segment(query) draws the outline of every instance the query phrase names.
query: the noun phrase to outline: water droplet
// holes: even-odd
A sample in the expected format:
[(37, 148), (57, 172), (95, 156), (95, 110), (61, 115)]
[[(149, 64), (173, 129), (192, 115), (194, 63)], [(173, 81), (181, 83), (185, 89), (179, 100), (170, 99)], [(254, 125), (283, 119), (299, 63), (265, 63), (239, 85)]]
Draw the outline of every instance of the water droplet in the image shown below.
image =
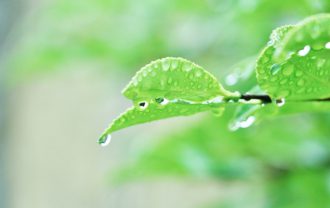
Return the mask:
[(178, 66), (179, 63), (177, 62), (179, 61), (173, 60), (171, 66), (172, 64), (171, 70), (175, 70)]
[(224, 97), (222, 96), (218, 96), (210, 100), (210, 103), (222, 103), (224, 99)]
[(306, 82), (302, 79), (300, 79), (297, 83), (298, 86), (303, 86), (305, 83)]
[(161, 105), (167, 105), (169, 102), (169, 100), (165, 98), (156, 98), (155, 101)]
[(296, 93), (301, 94), (305, 93), (305, 88), (301, 88), (297, 90)]
[(288, 82), (288, 79), (284, 79), (280, 81), (281, 86), (282, 85)]
[(219, 117), (223, 115), (225, 108), (224, 107), (220, 107), (220, 108), (213, 109), (212, 112), (214, 116)]
[(195, 75), (196, 77), (200, 77), (202, 74), (202, 72), (198, 70), (199, 71), (196, 71)]
[(296, 40), (297, 42), (301, 42), (304, 38), (304, 37), (303, 33), (298, 33), (296, 36)]
[(270, 69), (272, 75), (274, 75), (278, 73), (281, 69), (281, 65), (277, 64), (273, 64)]
[(305, 56), (310, 52), (311, 48), (309, 45), (306, 45), (302, 50), (298, 51), (298, 55), (303, 57), (304, 56)]
[(312, 29), (311, 33), (311, 37), (314, 39), (318, 38), (320, 36), (321, 30), (319, 25), (314, 25), (314, 27)]
[(156, 72), (154, 71), (152, 71), (151, 74), (151, 76), (155, 77), (156, 76)]
[(141, 110), (145, 110), (148, 106), (148, 102), (144, 101), (143, 102), (139, 102), (138, 105)]
[(317, 42), (313, 44), (312, 47), (313, 50), (322, 50), (324, 47), (323, 43)]
[(298, 78), (299, 77), (303, 75), (303, 72), (301, 71), (296, 71), (295, 74)]
[(291, 75), (294, 70), (294, 69), (293, 65), (290, 65), (286, 67), (282, 70), (283, 75), (287, 76)]
[(236, 74), (230, 74), (227, 76), (226, 77), (225, 81), (228, 86), (231, 86), (236, 84), (238, 80), (238, 78)]
[(272, 82), (276, 82), (278, 79), (278, 77), (276, 76), (273, 77), (269, 80)]
[(164, 71), (168, 71), (170, 67), (170, 63), (168, 59), (163, 59), (162, 62), (162, 68)]
[(132, 82), (134, 86), (137, 86), (138, 84), (138, 80), (137, 79), (133, 79)]
[(188, 63), (186, 64), (185, 64), (182, 66), (184, 71), (188, 72), (192, 70), (192, 65)]
[(284, 98), (276, 100), (276, 104), (279, 108), (280, 107), (284, 106), (285, 102), (285, 99)]
[(326, 60), (324, 59), (318, 59), (317, 62), (317, 67), (320, 68), (325, 64)]
[(119, 119), (118, 122), (120, 124), (122, 124), (127, 120), (123, 117)]
[(243, 128), (248, 128), (249, 127), (255, 122), (256, 118), (253, 116), (249, 116), (245, 121), (241, 121), (240, 123), (240, 127)]
[(104, 147), (110, 144), (111, 141), (111, 137), (112, 138), (110, 134), (105, 134), (107, 135), (103, 135), (98, 141), (99, 144), (103, 147)]
[(326, 50), (327, 49), (330, 49), (330, 42), (327, 42), (325, 45)]

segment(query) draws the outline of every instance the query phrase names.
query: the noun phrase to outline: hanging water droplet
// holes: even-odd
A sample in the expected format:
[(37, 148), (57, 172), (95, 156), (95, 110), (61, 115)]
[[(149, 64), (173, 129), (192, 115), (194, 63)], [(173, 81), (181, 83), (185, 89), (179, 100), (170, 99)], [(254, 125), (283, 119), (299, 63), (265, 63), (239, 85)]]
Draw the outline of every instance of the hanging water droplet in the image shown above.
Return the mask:
[(298, 51), (298, 55), (302, 57), (305, 56), (310, 52), (311, 48), (309, 45), (306, 45), (303, 49)]
[(111, 140), (111, 138), (112, 138), (110, 134), (106, 134), (102, 136), (98, 141), (99, 144), (103, 147), (104, 147), (110, 144)]
[(330, 49), (330, 42), (327, 42), (325, 45), (326, 50), (327, 49)]
[(272, 75), (274, 75), (278, 73), (281, 69), (281, 65), (277, 64), (273, 64), (270, 69)]
[(239, 122), (240, 128), (246, 128), (250, 127), (255, 121), (257, 119), (253, 116), (249, 116), (246, 120), (242, 121)]
[(142, 103), (141, 101), (138, 105), (141, 110), (145, 110), (148, 106), (148, 102), (144, 101)]
[(283, 98), (276, 100), (276, 105), (279, 107), (281, 107), (285, 105), (285, 99)]

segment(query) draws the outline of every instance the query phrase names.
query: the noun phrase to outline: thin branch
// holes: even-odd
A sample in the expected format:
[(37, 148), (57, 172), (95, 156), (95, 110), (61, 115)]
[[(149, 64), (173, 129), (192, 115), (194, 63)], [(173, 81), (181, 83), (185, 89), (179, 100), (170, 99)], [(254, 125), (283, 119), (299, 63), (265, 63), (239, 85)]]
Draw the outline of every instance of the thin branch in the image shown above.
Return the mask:
[[(272, 100), (270, 96), (268, 95), (256, 95), (248, 94), (244, 94), (242, 95), (241, 95), (240, 99), (242, 99), (246, 101), (255, 100), (259, 100), (263, 103), (265, 104), (272, 103)], [(330, 102), (330, 97), (327, 98), (315, 99), (297, 100), (299, 101), (304, 102)], [(279, 101), (281, 100), (277, 100), (275, 101)]]
[(246, 94), (242, 94), (240, 99), (242, 99), (248, 101), (252, 100), (254, 99), (259, 100), (263, 103), (265, 104), (273, 102), (272, 101), (272, 100), (270, 96), (266, 95), (256, 95)]

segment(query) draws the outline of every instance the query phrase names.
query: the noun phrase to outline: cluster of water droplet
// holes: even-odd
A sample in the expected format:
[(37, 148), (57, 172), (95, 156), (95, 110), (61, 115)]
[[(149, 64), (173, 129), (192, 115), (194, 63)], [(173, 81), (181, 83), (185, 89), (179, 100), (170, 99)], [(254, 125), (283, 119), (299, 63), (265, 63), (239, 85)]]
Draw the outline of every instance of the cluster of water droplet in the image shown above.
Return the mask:
[[(306, 45), (300, 50), (295, 53), (290, 53), (289, 58), (285, 61), (281, 63), (274, 63), (272, 58), (275, 53), (276, 49), (271, 47), (266, 50), (264, 56), (259, 60), (259, 64), (258, 75), (259, 83), (271, 94), (276, 97), (286, 97), (293, 93), (296, 94), (311, 94), (324, 90), (313, 83), (317, 81), (327, 79), (323, 76), (329, 75), (329, 70), (323, 70), (328, 61), (322, 56), (317, 56), (321, 49), (330, 49), (330, 42), (326, 42), (321, 48), (314, 49), (310, 45)], [(267, 72), (267, 67), (263, 66), (269, 64), (268, 70)], [(303, 61), (299, 60), (304, 57)], [(292, 88), (288, 87), (290, 86), (295, 86)], [(290, 90), (294, 88), (294, 92)], [(314, 76), (314, 79), (309, 79)], [(304, 74), (307, 78), (303, 77)], [(319, 78), (315, 78), (316, 77), (321, 77)]]
[[(202, 91), (208, 94), (214, 94), (215, 97), (221, 90), (220, 86), (217, 80), (211, 74), (207, 72), (199, 66), (191, 62), (184, 59), (178, 58), (165, 58), (152, 62), (141, 69), (133, 78), (131, 82), (125, 90), (124, 93), (126, 96), (133, 99), (139, 94), (139, 92), (147, 91), (150, 89), (155, 89), (169, 93), (173, 92), (171, 97), (178, 95), (180, 97), (188, 99), (195, 93), (199, 96), (204, 94), (202, 93), (197, 93)], [(190, 95), (187, 91), (191, 91)]]

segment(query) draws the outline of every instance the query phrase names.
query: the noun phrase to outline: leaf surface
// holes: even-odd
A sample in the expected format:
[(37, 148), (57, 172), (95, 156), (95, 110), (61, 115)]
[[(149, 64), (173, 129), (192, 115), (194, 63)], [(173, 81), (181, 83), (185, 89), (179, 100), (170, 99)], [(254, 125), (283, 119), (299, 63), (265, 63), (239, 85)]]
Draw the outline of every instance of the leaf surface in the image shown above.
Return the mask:
[(180, 58), (165, 58), (153, 62), (142, 68), (132, 79), (132, 80), (124, 90), (123, 93), (126, 97), (133, 101), (134, 105), (112, 122), (99, 139), (100, 144), (105, 143), (108, 137), (113, 132), (131, 126), (144, 123), (171, 117), (192, 115), (201, 112), (211, 110), (215, 112), (221, 112), (224, 103), (232, 99), (239, 99), (240, 93), (233, 93), (226, 90), (222, 87), (214, 76), (199, 66), (187, 60)]
[(330, 42), (330, 15), (326, 14), (322, 14), (311, 17), (294, 26), (286, 26), (276, 29), (272, 34), (270, 43), (263, 51), (257, 61), (256, 69), (258, 82), (262, 89), (268, 93), (272, 97), (277, 99), (284, 98), (291, 100), (298, 100), (317, 99), (330, 97)]

